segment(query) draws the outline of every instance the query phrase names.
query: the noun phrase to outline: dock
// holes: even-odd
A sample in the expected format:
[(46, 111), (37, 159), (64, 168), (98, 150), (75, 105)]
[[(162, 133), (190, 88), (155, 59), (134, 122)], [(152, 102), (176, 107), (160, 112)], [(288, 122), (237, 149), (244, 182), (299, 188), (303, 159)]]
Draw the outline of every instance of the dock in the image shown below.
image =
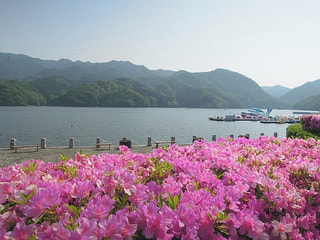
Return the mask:
[(312, 114), (316, 114), (316, 115), (320, 114), (320, 112), (316, 112), (302, 111), (294, 111), (293, 114), (296, 115), (297, 113), (297, 115)]

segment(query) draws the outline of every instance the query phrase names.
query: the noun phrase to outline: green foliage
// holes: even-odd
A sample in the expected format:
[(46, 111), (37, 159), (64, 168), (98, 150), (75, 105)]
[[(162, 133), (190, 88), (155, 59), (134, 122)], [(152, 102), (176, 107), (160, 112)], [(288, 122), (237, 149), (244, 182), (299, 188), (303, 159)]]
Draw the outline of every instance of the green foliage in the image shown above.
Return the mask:
[(216, 170), (218, 169), (213, 169), (213, 174), (215, 174), (217, 179), (222, 179), (223, 175), (226, 170), (220, 169)]
[(53, 75), (42, 79), (39, 79), (34, 81), (30, 81), (30, 82), (34, 87), (38, 89), (41, 94), (47, 99), (48, 105), (51, 105), (51, 101), (55, 98), (72, 89), (72, 84), (69, 80), (62, 76), (57, 75)]
[(65, 106), (79, 106), (94, 107), (98, 106), (103, 107), (163, 107), (168, 105), (171, 99), (164, 94), (148, 88), (133, 80), (127, 79), (117, 79), (112, 81), (99, 81), (92, 83), (85, 83), (69, 91), (54, 99), (50, 104)]
[(168, 197), (166, 203), (166, 205), (172, 209), (176, 209), (181, 198), (181, 192), (179, 193), (180, 194), (173, 197), (170, 193), (169, 191), (168, 193)]
[(34, 225), (35, 224), (46, 222), (49, 222), (49, 224), (55, 223), (59, 221), (59, 217), (57, 213), (56, 214), (56, 209), (58, 205), (55, 205), (47, 209), (34, 221)]
[(60, 154), (60, 160), (63, 161), (67, 161), (72, 157), (64, 155)]
[(172, 164), (171, 164), (167, 162), (163, 162), (158, 159), (154, 158), (152, 158), (152, 159), (154, 170), (150, 169), (150, 171), (149, 176), (145, 177), (143, 180), (143, 184), (147, 184), (146, 183), (151, 181), (155, 181), (157, 185), (161, 185), (164, 179), (168, 177), (172, 171)]
[(46, 100), (37, 89), (35, 89), (27, 82), (19, 82), (15, 80), (8, 80), (0, 82), (0, 105), (5, 106), (21, 106), (34, 105), (38, 106), (46, 104)]
[(157, 198), (156, 196), (155, 199), (157, 199), (157, 206), (161, 208), (163, 205), (163, 203), (166, 203), (167, 206), (172, 209), (176, 209), (180, 201), (181, 197), (181, 192), (177, 195), (173, 197), (170, 192), (168, 192), (168, 196), (167, 198), (163, 198), (163, 196), (161, 192), (160, 193)]
[(37, 163), (35, 160), (32, 164), (32, 162), (29, 162), (29, 166), (27, 167), (21, 166), (23, 167), (21, 167), (24, 172), (28, 174), (32, 173), (36, 170), (38, 166), (37, 167)]
[(216, 217), (213, 216), (209, 213), (207, 213), (209, 217), (213, 220), (214, 224), (213, 225), (214, 233), (216, 234), (220, 234), (226, 238), (230, 235), (228, 231), (228, 226), (225, 225), (225, 221), (229, 219), (230, 218), (226, 212), (216, 212)]
[(115, 212), (124, 208), (130, 204), (128, 199), (129, 199), (130, 196), (125, 192), (124, 188), (119, 185), (117, 185), (115, 189), (115, 195), (111, 198), (115, 200), (114, 208), (112, 209), (112, 213), (116, 213)]
[(57, 165), (56, 168), (57, 170), (61, 170), (64, 174), (65, 176), (69, 178), (73, 178), (77, 177), (77, 167), (75, 166), (71, 166), (67, 165), (64, 161), (62, 164), (63, 165)]
[(304, 139), (313, 138), (317, 140), (320, 140), (320, 136), (316, 134), (303, 130), (302, 131), (302, 127), (301, 123), (296, 123), (298, 124), (294, 124), (287, 127), (286, 132), (286, 137), (291, 138), (299, 138)]

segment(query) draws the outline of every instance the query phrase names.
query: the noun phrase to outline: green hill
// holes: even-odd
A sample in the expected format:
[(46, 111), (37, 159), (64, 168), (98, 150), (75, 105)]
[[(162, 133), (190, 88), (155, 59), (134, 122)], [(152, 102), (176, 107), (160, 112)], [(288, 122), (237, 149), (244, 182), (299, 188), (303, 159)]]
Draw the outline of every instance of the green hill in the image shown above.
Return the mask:
[[(19, 55), (7, 53), (0, 53), (0, 82), (9, 79), (15, 80), (14, 86), (24, 88), (28, 91), (21, 91), (20, 95), (27, 94), (39, 99), (33, 103), (37, 105), (82, 106), (134, 106), (189, 107), (234, 108), (247, 108), (251, 107), (268, 108), (280, 108), (284, 106), (280, 101), (268, 94), (254, 81), (241, 74), (223, 69), (218, 69), (209, 72), (193, 73), (184, 71), (150, 70), (143, 66), (135, 65), (127, 61), (114, 61), (103, 63), (94, 63), (77, 61), (75, 62), (65, 59), (57, 61), (32, 58), (25, 55)], [(2, 94), (8, 96), (13, 92), (7, 88), (2, 90)], [(2, 105), (11, 105), (15, 101), (3, 99)], [(17, 105), (33, 104), (30, 101), (17, 101)]]
[(275, 85), (277, 86), (271, 86), (273, 87), (267, 86), (262, 86), (261, 88), (267, 93), (276, 98), (279, 98), (285, 94), (291, 91), (291, 89), (289, 88), (284, 87), (280, 85)]
[(280, 97), (280, 100), (285, 103), (293, 105), (309, 97), (317, 95), (320, 93), (320, 79), (310, 82), (308, 82), (299, 87), (293, 89), (289, 92)]
[(306, 99), (300, 101), (293, 105), (293, 109), (300, 109), (307, 110), (320, 111), (320, 95), (314, 95), (316, 96), (312, 96), (305, 98)]

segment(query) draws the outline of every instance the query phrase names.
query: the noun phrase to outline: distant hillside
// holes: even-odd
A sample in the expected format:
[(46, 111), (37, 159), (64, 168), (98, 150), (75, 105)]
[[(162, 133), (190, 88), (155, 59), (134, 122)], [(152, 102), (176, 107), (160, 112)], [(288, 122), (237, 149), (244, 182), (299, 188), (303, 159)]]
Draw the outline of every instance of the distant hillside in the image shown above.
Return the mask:
[(273, 97), (263, 91), (257, 83), (251, 79), (241, 74), (227, 70), (223, 69), (218, 69), (210, 72), (198, 73), (194, 74), (201, 79), (205, 81), (210, 83), (209, 87), (221, 91), (234, 99), (242, 104), (243, 107), (253, 107), (266, 108), (270, 107), (275, 108), (282, 108), (282, 103)]
[(320, 111), (320, 95), (314, 95), (316, 96), (312, 96), (305, 98), (306, 99), (300, 101), (293, 105), (293, 109), (298, 109), (309, 110)]
[(279, 98), (285, 94), (291, 91), (291, 89), (286, 87), (284, 87), (280, 85), (275, 85), (277, 86), (271, 86), (273, 87), (267, 86), (262, 86), (261, 88), (267, 93), (276, 98)]
[(58, 75), (63, 76), (71, 80), (72, 83), (78, 85), (87, 82), (93, 82), (99, 80), (112, 80), (118, 78), (131, 78), (137, 80), (149, 80), (146, 84), (152, 85), (154, 80), (164, 78), (174, 73), (173, 71), (161, 70), (150, 70), (143, 66), (135, 65), (127, 61), (112, 61), (104, 63), (94, 63), (77, 61), (73, 62), (66, 59), (62, 59), (58, 61), (48, 60), (42, 60), (37, 58), (33, 58), (20, 54), (21, 55), (6, 53), (0, 53), (0, 78), (13, 79), (24, 81), (29, 80), (41, 79), (49, 77), (53, 75)]
[(317, 95), (320, 93), (320, 79), (312, 82), (308, 82), (299, 87), (293, 89), (289, 92), (280, 97), (280, 100), (285, 103), (287, 103), (293, 105), (309, 97)]
[[(0, 91), (1, 96), (8, 96), (9, 101), (2, 97), (1, 105), (49, 105), (72, 106), (115, 106), (192, 107), (227, 108), (245, 108), (254, 107), (265, 108), (269, 107), (276, 108), (281, 108), (285, 106), (280, 101), (268, 94), (252, 80), (241, 74), (223, 69), (218, 69), (209, 72), (193, 73), (182, 71), (150, 70), (143, 66), (138, 66), (126, 61), (114, 61), (103, 63), (94, 63), (77, 61), (75, 62), (65, 59), (57, 61), (32, 58), (27, 56), (7, 53), (0, 53)], [(21, 88), (26, 90), (17, 95), (9, 97), (10, 94)]]

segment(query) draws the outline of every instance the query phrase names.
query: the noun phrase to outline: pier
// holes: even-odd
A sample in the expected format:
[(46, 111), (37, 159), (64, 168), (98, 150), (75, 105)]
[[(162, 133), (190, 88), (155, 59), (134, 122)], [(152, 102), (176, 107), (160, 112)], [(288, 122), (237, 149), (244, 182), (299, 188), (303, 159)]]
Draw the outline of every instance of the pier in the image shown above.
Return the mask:
[[(68, 140), (72, 143), (68, 146), (56, 147), (58, 146), (48, 147), (46, 142), (46, 138), (41, 138), (40, 149), (37, 150), (33, 147), (27, 148), (23, 148), (15, 153), (15, 148), (17, 140), (11, 139), (9, 148), (0, 148), (0, 167), (3, 167), (15, 164), (18, 164), (22, 162), (30, 159), (41, 160), (45, 162), (50, 162), (57, 163), (61, 161), (61, 155), (69, 157), (74, 158), (76, 152), (81, 152), (87, 154), (95, 154), (97, 155), (103, 152), (113, 154), (118, 154), (120, 153), (118, 145), (111, 147), (112, 143), (109, 150), (109, 145), (105, 145), (108, 147), (103, 149), (99, 148), (97, 150), (97, 143), (93, 143), (92, 146), (77, 146), (73, 143), (74, 139), (72, 137)], [(177, 143), (175, 137), (172, 137), (166, 141), (153, 141), (149, 135), (146, 145), (130, 146), (130, 151), (134, 153), (141, 153), (143, 154), (150, 153), (158, 147), (164, 146), (168, 146), (172, 144), (177, 144), (180, 146), (186, 146), (191, 144), (195, 141), (200, 141), (204, 139), (202, 137), (192, 136), (190, 139), (190, 143)], [(206, 141), (217, 141), (217, 135), (212, 135), (212, 139), (207, 139)], [(250, 138), (250, 134), (243, 134), (236, 137)], [(235, 138), (234, 134), (230, 134), (228, 137), (233, 139)], [(277, 132), (274, 132), (274, 137), (278, 136)], [(264, 133), (260, 133), (260, 136), (264, 136)], [(101, 138), (97, 138), (97, 141), (101, 140)]]
[[(39, 149), (47, 149), (47, 138), (41, 138), (40, 145), (33, 144), (23, 145), (17, 145), (17, 141), (14, 137), (10, 141), (10, 145), (9, 149), (14, 150), (17, 154), (17, 149), (21, 149), (25, 148), (27, 152), (34, 151), (38, 152)], [(165, 144), (169, 145), (176, 144), (176, 139), (174, 136), (169, 139), (165, 140), (156, 140), (152, 141), (152, 139), (149, 135), (146, 142), (146, 145), (138, 145), (140, 146), (153, 147), (157, 148), (161, 145)], [(97, 137), (95, 142), (92, 146), (97, 150), (101, 149), (101, 147), (105, 146), (104, 150), (111, 150), (112, 142), (101, 141), (101, 137)], [(192, 136), (190, 143), (191, 145), (192, 143), (197, 140), (216, 141), (217, 135), (213, 134), (211, 139), (203, 139), (203, 137)], [(69, 137), (69, 145), (65, 147), (71, 149), (76, 148), (76, 142), (78, 141), (73, 137)], [(131, 149), (131, 140), (126, 138), (122, 138), (119, 142), (119, 146), (121, 145), (125, 145)], [(250, 138), (250, 133), (245, 133), (237, 137), (244, 137), (248, 139)], [(234, 139), (234, 133), (224, 137), (229, 137)], [(274, 131), (274, 137), (278, 137), (278, 133)], [(260, 133), (260, 136), (264, 136), (264, 133)], [(189, 144), (189, 143), (179, 143), (182, 144)], [(57, 146), (58, 149), (62, 147)], [(84, 147), (90, 147), (89, 145)], [(77, 146), (78, 148), (82, 146)], [(118, 149), (118, 144), (117, 147)]]

